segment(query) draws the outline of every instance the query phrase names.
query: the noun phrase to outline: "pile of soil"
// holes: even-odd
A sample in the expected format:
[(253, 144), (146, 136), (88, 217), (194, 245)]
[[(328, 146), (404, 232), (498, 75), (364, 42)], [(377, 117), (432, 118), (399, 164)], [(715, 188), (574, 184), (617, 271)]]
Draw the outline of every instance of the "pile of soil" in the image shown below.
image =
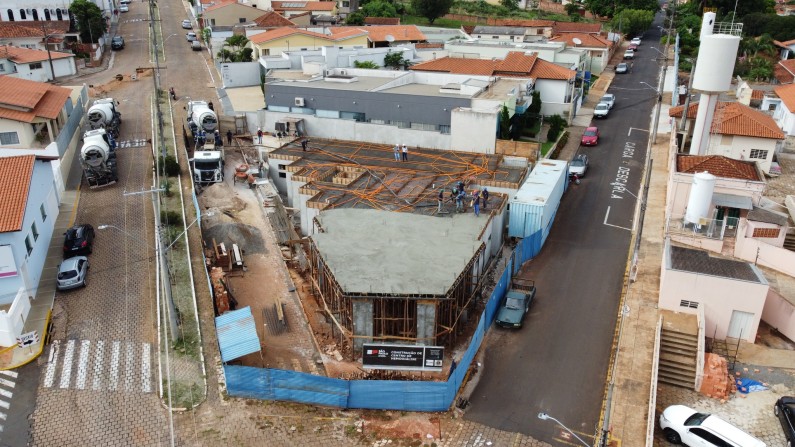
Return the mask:
[(246, 254), (261, 253), (267, 253), (261, 231), (256, 227), (238, 222), (234, 220), (225, 214), (211, 216), (212, 221), (203, 226), (203, 238), (210, 243), (213, 238), (218, 243), (225, 243), (227, 248), (231, 248), (231, 244), (237, 244)]
[(247, 206), (245, 201), (239, 198), (237, 193), (224, 183), (215, 183), (205, 188), (202, 192), (200, 198), (203, 207), (210, 209), (217, 209), (223, 211), (234, 213), (244, 210)]

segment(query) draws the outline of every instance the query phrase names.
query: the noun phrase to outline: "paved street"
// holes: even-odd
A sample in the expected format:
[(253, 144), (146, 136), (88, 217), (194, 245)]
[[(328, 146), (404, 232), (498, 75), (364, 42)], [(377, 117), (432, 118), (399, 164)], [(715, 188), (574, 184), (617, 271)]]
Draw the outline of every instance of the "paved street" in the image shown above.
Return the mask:
[(581, 185), (572, 185), (564, 197), (551, 232), (540, 255), (523, 267), (520, 276), (535, 280), (539, 291), (525, 328), (517, 332), (496, 329), (488, 336), (483, 375), (470, 400), (472, 404), (465, 417), (495, 428), (523, 433), (556, 445), (568, 445), (572, 437), (551, 421), (540, 420), (535, 416), (540, 412), (546, 412), (559, 420), (587, 442), (593, 442), (603, 402), (620, 296), (626, 267), (637, 196), (644, 165), (652, 111), (657, 95), (639, 81), (655, 85), (659, 68), (653, 59), (659, 54), (650, 48), (657, 44), (650, 38), (643, 42), (631, 74), (615, 76), (608, 92), (617, 95), (616, 104), (607, 119), (592, 122), (602, 131), (599, 146), (579, 149), (590, 157), (591, 166)]

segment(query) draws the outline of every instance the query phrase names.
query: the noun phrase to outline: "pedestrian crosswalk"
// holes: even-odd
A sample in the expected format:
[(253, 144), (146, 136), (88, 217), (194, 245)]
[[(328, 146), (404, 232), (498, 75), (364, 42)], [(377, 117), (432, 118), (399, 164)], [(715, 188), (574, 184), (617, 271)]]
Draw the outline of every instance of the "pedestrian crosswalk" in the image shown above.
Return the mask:
[(148, 393), (153, 392), (152, 377), (152, 359), (151, 344), (138, 342), (91, 340), (55, 340), (51, 345), (42, 385), (46, 388), (75, 389), (80, 390)]
[(117, 148), (121, 149), (126, 148), (141, 147), (146, 146), (148, 140), (144, 139), (133, 139), (131, 140), (117, 141)]
[(11, 399), (13, 396), (13, 390), (15, 387), (18, 373), (13, 371), (0, 371), (0, 432), (3, 432), (5, 423), (8, 416), (8, 411), (10, 407)]

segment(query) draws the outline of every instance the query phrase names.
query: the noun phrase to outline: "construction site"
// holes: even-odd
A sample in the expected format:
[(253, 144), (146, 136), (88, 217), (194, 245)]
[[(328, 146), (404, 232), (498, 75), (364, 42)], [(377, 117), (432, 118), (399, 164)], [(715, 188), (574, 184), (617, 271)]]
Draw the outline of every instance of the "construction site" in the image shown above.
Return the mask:
[[(409, 148), (406, 162), (401, 152), (396, 158), (393, 146), (330, 140), (313, 140), (303, 147), (299, 138), (279, 147), (255, 144), (238, 137), (238, 149), (227, 150), (226, 180), (204, 189), (199, 198), (205, 217), (202, 226), (217, 312), (251, 306), (262, 351), (235, 360), (241, 365), (294, 370), (340, 378), (419, 378), (408, 371), (388, 375), (360, 368), (361, 344), (370, 342), (445, 346), (445, 365), (449, 366), (457, 348), (466, 346), (479, 311), (490, 268), (501, 252), (508, 200), (519, 188), (529, 172), (527, 158)], [(235, 182), (235, 166), (260, 166), (263, 172), (254, 183)], [(489, 189), (489, 198), (476, 217), (473, 211), (472, 192)], [(450, 191), (464, 187), (467, 197), (458, 211)], [(444, 189), (441, 207), (438, 199), (440, 189)]]

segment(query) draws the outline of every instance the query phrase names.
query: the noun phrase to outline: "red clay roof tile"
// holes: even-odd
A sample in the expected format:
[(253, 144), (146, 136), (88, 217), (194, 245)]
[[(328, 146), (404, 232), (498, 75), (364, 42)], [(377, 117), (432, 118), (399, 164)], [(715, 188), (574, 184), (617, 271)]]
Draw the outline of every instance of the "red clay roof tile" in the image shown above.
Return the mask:
[(708, 155), (704, 156), (698, 155), (678, 154), (676, 162), (677, 172), (696, 174), (700, 172), (708, 172), (718, 177), (754, 181), (763, 181), (758, 172), (755, 162), (738, 160), (719, 155)]
[(0, 196), (0, 233), (18, 231), (22, 228), (28, 197), (35, 159), (35, 155), (24, 155), (22, 156), (0, 157), (0, 191), (4, 191)]

